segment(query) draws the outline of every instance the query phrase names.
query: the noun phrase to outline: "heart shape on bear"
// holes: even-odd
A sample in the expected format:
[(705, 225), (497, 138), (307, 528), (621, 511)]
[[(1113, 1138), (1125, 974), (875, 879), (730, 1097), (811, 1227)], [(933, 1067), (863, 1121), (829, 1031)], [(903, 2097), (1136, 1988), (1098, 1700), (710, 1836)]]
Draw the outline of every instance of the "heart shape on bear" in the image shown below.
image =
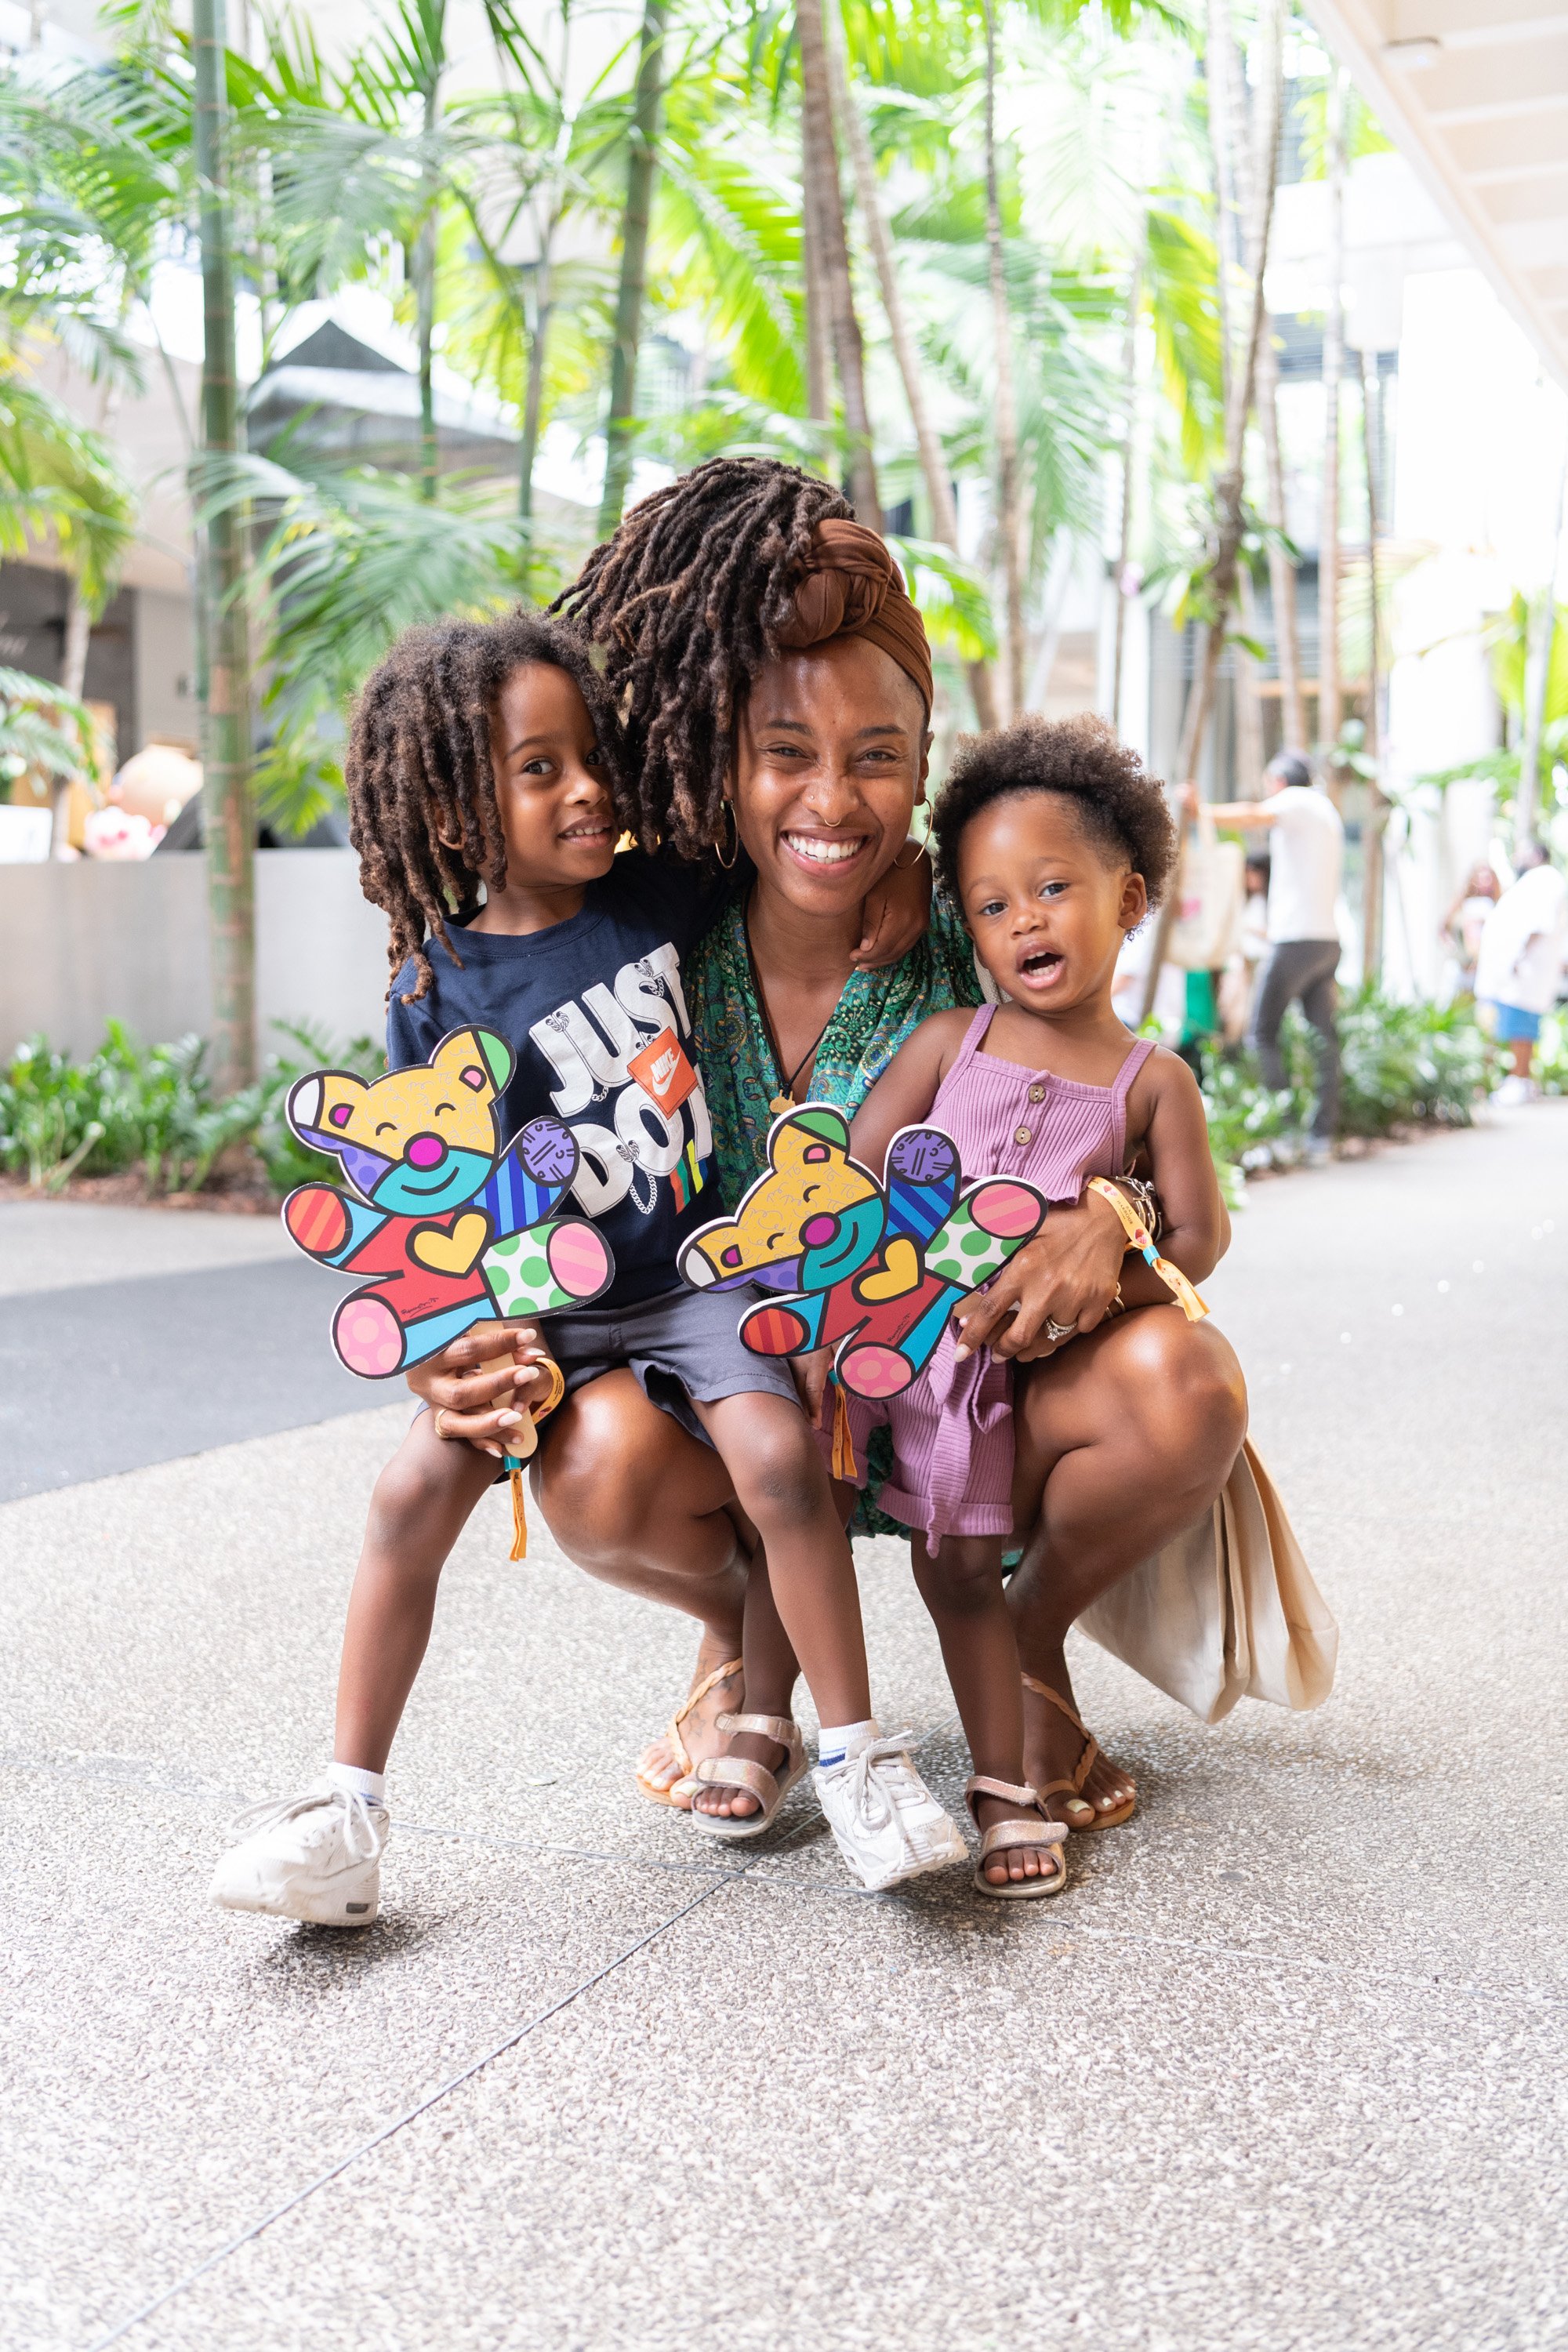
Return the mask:
[(868, 1302), (879, 1302), (899, 1298), (916, 1287), (921, 1278), (921, 1256), (913, 1242), (906, 1235), (897, 1235), (887, 1244), (879, 1269), (864, 1274), (855, 1285), (856, 1294)]
[(409, 1246), (416, 1262), (432, 1272), (453, 1276), (464, 1276), (471, 1271), (484, 1251), (489, 1232), (489, 1221), (482, 1213), (471, 1210), (458, 1216), (448, 1231), (433, 1225), (420, 1228), (412, 1235)]

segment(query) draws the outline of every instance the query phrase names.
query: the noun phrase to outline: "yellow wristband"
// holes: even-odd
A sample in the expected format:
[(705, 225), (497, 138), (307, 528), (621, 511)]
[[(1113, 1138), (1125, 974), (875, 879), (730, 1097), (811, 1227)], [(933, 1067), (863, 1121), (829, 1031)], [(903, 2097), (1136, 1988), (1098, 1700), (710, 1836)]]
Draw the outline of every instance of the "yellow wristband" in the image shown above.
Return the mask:
[(1098, 1176), (1088, 1178), (1086, 1186), (1108, 1201), (1114, 1208), (1127, 1235), (1130, 1247), (1136, 1248), (1171, 1290), (1189, 1321), (1195, 1321), (1207, 1316), (1208, 1308), (1188, 1278), (1176, 1265), (1158, 1254), (1145, 1225), (1117, 1187), (1108, 1181)]
[(547, 1364), (551, 1383), (548, 1392), (543, 1398), (530, 1404), (529, 1410), (531, 1418), (536, 1424), (556, 1409), (564, 1397), (566, 1391), (564, 1379), (559, 1366), (552, 1359)]

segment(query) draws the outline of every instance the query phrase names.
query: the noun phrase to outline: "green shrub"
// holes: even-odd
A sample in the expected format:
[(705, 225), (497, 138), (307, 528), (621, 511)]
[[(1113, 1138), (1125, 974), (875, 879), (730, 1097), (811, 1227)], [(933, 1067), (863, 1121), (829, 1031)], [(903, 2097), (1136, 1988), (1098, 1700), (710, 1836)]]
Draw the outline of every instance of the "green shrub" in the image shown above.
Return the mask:
[(144, 1047), (120, 1022), (110, 1022), (100, 1052), (79, 1065), (38, 1036), (24, 1043), (0, 1076), (0, 1164), (40, 1189), (58, 1192), (73, 1174), (100, 1174), (140, 1167), (150, 1189), (168, 1193), (203, 1189), (223, 1152), (237, 1143), (255, 1147), (271, 1185), (280, 1192), (329, 1167), (321, 1156), (302, 1150), (287, 1128), (283, 1110), (289, 1087), (310, 1068), (331, 1065), (374, 1076), (385, 1066), (381, 1048), (363, 1037), (337, 1052), (327, 1036), (307, 1027), (280, 1024), (307, 1058), (274, 1055), (258, 1082), (223, 1100), (214, 1097), (203, 1041), (193, 1035), (171, 1044)]
[(1559, 1008), (1543, 1018), (1540, 1041), (1534, 1061), (1534, 1075), (1542, 1093), (1551, 1096), (1568, 1095), (1568, 1014)]
[(1426, 1122), (1469, 1125), (1477, 1099), (1489, 1088), (1500, 1068), (1501, 1057), (1477, 1024), (1472, 1003), (1463, 1002), (1443, 1009), (1427, 1003), (1398, 1003), (1368, 986), (1342, 1002), (1339, 1022), (1343, 1073), (1340, 1126), (1342, 1135), (1378, 1136), (1396, 1125)]

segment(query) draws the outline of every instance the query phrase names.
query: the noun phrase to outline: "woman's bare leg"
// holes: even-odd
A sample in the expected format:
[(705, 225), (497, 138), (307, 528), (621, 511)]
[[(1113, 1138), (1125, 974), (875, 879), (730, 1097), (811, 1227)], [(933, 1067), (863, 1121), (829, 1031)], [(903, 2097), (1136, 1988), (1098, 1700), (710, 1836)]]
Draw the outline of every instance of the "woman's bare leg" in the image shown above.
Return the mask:
[(348, 1610), (339, 1680), (334, 1751), (336, 1761), (384, 1772), (390, 1748), (429, 1640), (439, 1578), (451, 1549), (498, 1469), (494, 1457), (436, 1435), (430, 1412), (419, 1413), (375, 1485)]
[[(1069, 1625), (1103, 1592), (1164, 1542), (1201, 1518), (1221, 1489), (1246, 1434), (1246, 1388), (1235, 1352), (1211, 1321), (1191, 1326), (1173, 1307), (1134, 1308), (1020, 1373), (1016, 1405), (1015, 1525), (1031, 1530), (1008, 1592), (1023, 1668), (1076, 1706), (1063, 1648)], [(1079, 1731), (1048, 1703), (1025, 1691), (1026, 1776), (1036, 1785), (1071, 1777), (1083, 1744)], [(1053, 1797), (1048, 1810), (1072, 1828), (1124, 1804), (1134, 1790), (1130, 1777), (1102, 1756), (1097, 1760), (1079, 1799)]]
[[(622, 1368), (576, 1391), (544, 1424), (545, 1437), (533, 1475), (534, 1490), (554, 1538), (572, 1560), (600, 1580), (690, 1614), (703, 1626), (691, 1689), (718, 1667), (742, 1655), (748, 1561), (733, 1510), (733, 1487), (720, 1457), (647, 1399), (634, 1373)], [(723, 1748), (716, 1717), (744, 1704), (742, 1679), (737, 1675), (720, 1683), (684, 1719), (681, 1735), (694, 1762)], [(662, 1735), (644, 1751), (637, 1770), (652, 1786), (668, 1790), (684, 1769)]]

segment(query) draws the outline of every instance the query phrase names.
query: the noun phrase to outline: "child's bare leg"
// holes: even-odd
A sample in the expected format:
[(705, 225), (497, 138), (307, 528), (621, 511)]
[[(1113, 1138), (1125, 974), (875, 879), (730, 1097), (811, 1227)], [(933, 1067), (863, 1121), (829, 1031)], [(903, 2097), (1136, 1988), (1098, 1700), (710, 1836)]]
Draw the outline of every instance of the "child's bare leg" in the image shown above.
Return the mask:
[[(752, 1530), (752, 1553), (746, 1591), (743, 1648), (748, 1710), (784, 1717), (792, 1717), (800, 1666), (778, 1613), (764, 1550)], [(697, 1803), (700, 1811), (743, 1818), (760, 1810), (758, 1801), (747, 1791), (713, 1785), (703, 1791)], [(757, 1734), (735, 1734), (722, 1742), (721, 1752), (745, 1757), (776, 1772), (784, 1759), (784, 1749)], [(847, 1527), (857, 1501), (856, 1488), (847, 1482), (832, 1482), (835, 1516)]]
[[(804, 1669), (821, 1722), (835, 1724), (860, 1722), (871, 1715), (863, 1631), (848, 1538), (812, 1433), (796, 1405), (772, 1394), (748, 1393), (696, 1407), (734, 1482), (739, 1502), (758, 1539), (747, 1594), (744, 1646), (747, 1712), (789, 1716), (795, 1680)], [(744, 1817), (758, 1809), (744, 1792), (713, 1789), (693, 1800), (699, 1810)], [(750, 1734), (737, 1736), (725, 1748), (777, 1770), (784, 1753), (775, 1744)]]
[[(911, 1532), (911, 1556), (917, 1583), (935, 1625), (976, 1774), (1018, 1785), (1024, 1781), (1022, 1688), (1016, 1641), (1001, 1575), (1002, 1538), (948, 1535), (933, 1541)], [(994, 1853), (985, 1866), (985, 1876), (994, 1885), (1054, 1873), (1054, 1849), (1023, 1846)], [(984, 1795), (977, 1798), (978, 1825), (983, 1831), (1001, 1821), (1038, 1819), (1022, 1806)]]
[(435, 1432), (433, 1413), (421, 1412), (376, 1483), (350, 1601), (340, 1670), (334, 1752), (336, 1761), (381, 1773), (429, 1639), (438, 1580), (449, 1552), (499, 1466), (493, 1457), (462, 1443), (441, 1439)]

